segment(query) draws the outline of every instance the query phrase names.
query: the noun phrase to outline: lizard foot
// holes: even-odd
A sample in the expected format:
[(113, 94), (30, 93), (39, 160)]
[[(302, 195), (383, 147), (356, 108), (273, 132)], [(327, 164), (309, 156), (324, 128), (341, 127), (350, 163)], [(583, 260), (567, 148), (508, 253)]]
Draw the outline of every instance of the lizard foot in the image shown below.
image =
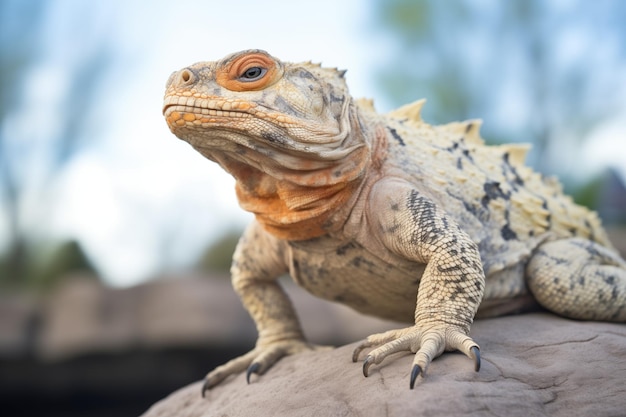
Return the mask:
[(262, 375), (282, 357), (290, 355), (304, 351), (326, 349), (331, 348), (326, 346), (319, 346), (307, 343), (301, 340), (285, 340), (268, 344), (259, 344), (251, 351), (239, 357), (235, 358), (211, 371), (205, 378), (202, 390), (202, 396), (205, 397), (206, 392), (217, 385), (229, 376), (240, 373), (246, 370), (246, 381), (250, 384), (250, 378), (252, 374)]
[(480, 353), (479, 346), (459, 328), (448, 325), (438, 325), (424, 329), (420, 324), (406, 328), (394, 330), (372, 335), (356, 347), (353, 353), (353, 362), (357, 362), (362, 351), (368, 348), (373, 348), (366, 357), (363, 366), (363, 374), (367, 377), (372, 364), (379, 365), (387, 356), (400, 352), (408, 351), (415, 354), (410, 380), (410, 388), (413, 389), (416, 380), (419, 375), (424, 373), (432, 360), (446, 351), (458, 350), (474, 360), (475, 371), (480, 370)]

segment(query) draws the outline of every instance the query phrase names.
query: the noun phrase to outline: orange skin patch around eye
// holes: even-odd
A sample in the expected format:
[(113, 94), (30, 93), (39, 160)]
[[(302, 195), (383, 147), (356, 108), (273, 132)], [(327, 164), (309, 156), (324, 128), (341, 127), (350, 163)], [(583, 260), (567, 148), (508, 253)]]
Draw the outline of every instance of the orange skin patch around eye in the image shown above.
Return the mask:
[[(256, 91), (264, 89), (272, 85), (279, 79), (282, 74), (277, 64), (270, 56), (260, 53), (251, 53), (236, 58), (223, 67), (217, 70), (216, 77), (217, 83), (228, 90), (239, 92), (246, 91)], [(265, 68), (266, 72), (262, 77), (257, 80), (251, 81), (242, 81), (242, 75), (248, 70), (255, 67)]]

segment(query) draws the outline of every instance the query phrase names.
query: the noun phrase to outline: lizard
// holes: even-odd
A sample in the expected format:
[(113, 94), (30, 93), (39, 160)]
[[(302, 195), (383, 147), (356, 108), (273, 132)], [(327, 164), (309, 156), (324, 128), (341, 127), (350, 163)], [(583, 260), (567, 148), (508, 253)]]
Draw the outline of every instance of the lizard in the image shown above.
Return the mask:
[(351, 359), (356, 363), (366, 350), (362, 371), (367, 378), (371, 368), (398, 351), (414, 353), (409, 385), (412, 390), (418, 377), (424, 375), (431, 361), (446, 351), (458, 350), (473, 360), (475, 371), (480, 369), (480, 347), (469, 335), (473, 319), (522, 312), (539, 307), (572, 319), (626, 322), (626, 264), (611, 244), (596, 213), (575, 203), (555, 178), (545, 176), (524, 165), (529, 146), (521, 144), (486, 145), (480, 134), (480, 119), (431, 126), (420, 117), (424, 99), (381, 115), (375, 111), (372, 100), (351, 98), (344, 71), (310, 62), (285, 63), (262, 50), (245, 50), (212, 62), (200, 62), (172, 73), (166, 85), (163, 113), (171, 132), (235, 177), (235, 191), (240, 206), (255, 215), (236, 246), (231, 269), (232, 286), (256, 324), (258, 338), (253, 350), (207, 373), (201, 395), (232, 375), (245, 372), (248, 384), (252, 374), (262, 375), (284, 356), (321, 348), (306, 341), (293, 306), (277, 279), (286, 273), (312, 295), (344, 304), (364, 314), (410, 323), (408, 327), (371, 335), (358, 344)]

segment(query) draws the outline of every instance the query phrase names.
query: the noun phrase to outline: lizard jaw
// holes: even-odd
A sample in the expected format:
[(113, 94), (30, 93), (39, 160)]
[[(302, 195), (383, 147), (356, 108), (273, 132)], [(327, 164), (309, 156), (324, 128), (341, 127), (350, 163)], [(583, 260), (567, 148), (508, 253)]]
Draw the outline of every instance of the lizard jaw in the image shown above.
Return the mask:
[(182, 95), (169, 95), (165, 97), (162, 111), (170, 128), (181, 127), (187, 125), (195, 125), (203, 127), (207, 127), (218, 122), (218, 119), (229, 118), (240, 118), (253, 115), (256, 104), (245, 101), (226, 100), (219, 98), (203, 95), (186, 93)]
[(168, 107), (174, 105), (178, 105), (199, 108), (228, 111), (243, 111), (245, 112), (257, 106), (256, 104), (245, 100), (224, 99), (222, 97), (184, 91), (185, 92), (168, 94), (164, 99), (163, 110), (164, 114)]

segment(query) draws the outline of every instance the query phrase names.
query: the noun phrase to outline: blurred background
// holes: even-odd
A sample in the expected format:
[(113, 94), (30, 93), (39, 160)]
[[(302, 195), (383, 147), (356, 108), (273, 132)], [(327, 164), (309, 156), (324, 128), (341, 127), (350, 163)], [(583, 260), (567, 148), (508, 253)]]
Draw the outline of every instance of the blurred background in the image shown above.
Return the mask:
[[(238, 208), (231, 178), (170, 133), (160, 112), (164, 86), (170, 73), (196, 61), (215, 60), (236, 51), (258, 47), (287, 62), (314, 61), (345, 69), (353, 97), (372, 97), (382, 113), (422, 97), (429, 99), (423, 115), (430, 124), (482, 117), (484, 138), (490, 143), (528, 142), (534, 145), (528, 163), (546, 175), (558, 175), (569, 193), (580, 203), (599, 211), (617, 247), (625, 250), (626, 209), (626, 2), (615, 0), (519, 0), (501, 1), (349, 0), (338, 2), (225, 1), (1, 0), (0, 5), (0, 393), (0, 410), (11, 410), (10, 415), (85, 416), (138, 415), (172, 390), (203, 377), (210, 368), (250, 348), (255, 339), (254, 327), (229, 286), (227, 269), (237, 237), (252, 217)], [(313, 342), (336, 344), (351, 342), (390, 324), (374, 320), (359, 320), (348, 310), (310, 298), (286, 281)]]

